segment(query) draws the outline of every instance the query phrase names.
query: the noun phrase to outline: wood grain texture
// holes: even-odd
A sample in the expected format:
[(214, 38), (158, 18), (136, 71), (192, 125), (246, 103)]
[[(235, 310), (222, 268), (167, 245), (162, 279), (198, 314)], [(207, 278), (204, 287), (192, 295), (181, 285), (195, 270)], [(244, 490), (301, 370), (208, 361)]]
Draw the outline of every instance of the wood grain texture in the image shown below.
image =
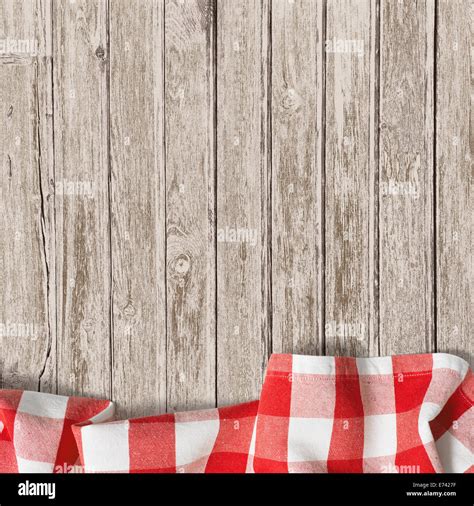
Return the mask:
[(191, 0), (184, 2), (178, 0), (165, 2), (165, 76), (166, 80), (165, 101), (166, 180), (167, 294), (167, 366), (168, 376), (167, 397), (169, 410), (216, 405), (215, 377), (216, 369), (215, 297), (215, 123), (214, 119), (215, 81), (214, 55), (215, 47), (214, 9), (211, 1)]
[(322, 259), (322, 172), (321, 159), (322, 141), (319, 118), (322, 117), (322, 76), (318, 71), (322, 58), (322, 3), (314, 1), (292, 2), (278, 0), (272, 3), (272, 251), (273, 352), (322, 353), (321, 324), (322, 291), (319, 283)]
[(382, 355), (434, 350), (434, 336), (433, 195), (433, 136), (434, 106), (433, 102), (434, 60), (434, 1), (428, 0), (419, 2), (382, 0), (381, 4), (380, 55), (380, 222), (380, 349)]
[(56, 222), (57, 226), (58, 331), (58, 391), (63, 394), (75, 393), (109, 397), (111, 380), (110, 325), (110, 249), (108, 175), (108, 137), (107, 44), (107, 5), (105, 1), (78, 1), (72, 2), (54, 2), (54, 109)]
[(54, 183), (55, 176), (54, 153), (53, 89), (52, 26), (52, 0), (36, 0), (36, 32), (37, 47), (36, 70), (37, 78), (37, 122), (39, 173), (41, 178), (42, 228), (44, 251), (44, 262), (47, 279), (45, 300), (47, 307), (48, 320), (47, 325), (48, 342), (43, 362), (43, 367), (38, 386), (39, 390), (49, 392), (57, 392), (57, 331), (56, 268), (56, 225)]
[(474, 18), (474, 4), (469, 1), (452, 1), (440, 0), (438, 8), (437, 25), (436, 112), (436, 195), (437, 322), (437, 344), (438, 350), (457, 354), (472, 362), (472, 342), (473, 312), (474, 260), (473, 256), (474, 242), (472, 221), (474, 215), (472, 158), (474, 137), (473, 125), (474, 121), (472, 74), (474, 63), (472, 49)]
[(267, 358), (271, 352), (352, 355), (367, 355), (448, 351), (472, 361), (473, 212), (472, 195), (472, 32), (474, 11), (471, 0), (73, 0), (0, 0), (0, 169), (0, 386), (113, 398), (122, 417), (228, 404), (258, 397)]
[[(1, 306), (0, 327), (2, 333), (0, 366), (2, 387), (37, 389), (41, 376), (48, 345), (48, 317), (46, 300), (48, 278), (44, 258), (44, 249), (42, 223), (41, 177), (38, 157), (37, 104), (36, 73), (34, 64), (20, 65), (2, 64), (0, 70), (0, 82), (3, 98), (0, 111), (4, 126), (0, 134), (2, 176), (0, 184), (0, 207), (2, 218), (0, 225), (0, 233), (3, 238), (0, 259)], [(25, 201), (23, 192), (28, 192), (29, 198)]]
[(269, 332), (268, 323), (268, 258), (266, 249), (268, 220), (267, 210), (268, 192), (268, 107), (267, 103), (269, 14), (267, 2), (242, 0), (224, 0), (217, 3), (217, 110), (221, 112), (218, 119), (217, 138), (217, 394), (218, 404), (227, 404), (258, 398), (268, 351)]
[[(370, 246), (370, 214), (374, 208), (370, 206), (374, 190), (371, 177), (370, 130), (373, 126), (371, 115), (371, 58), (373, 51), (371, 32), (374, 6), (370, 0), (362, 1), (332, 0), (327, 3), (326, 60), (326, 145), (325, 154), (326, 180), (325, 203), (325, 253), (326, 263), (325, 338), (327, 354), (367, 355), (369, 350), (370, 319), (376, 315), (370, 312), (370, 297), (371, 275), (369, 268)], [(343, 9), (346, 15), (339, 15)]]
[(110, 184), (111, 204), (113, 319), (113, 369), (112, 384), (113, 398), (119, 406), (119, 414), (140, 415), (166, 411), (166, 294), (165, 271), (165, 182), (163, 128), (163, 95), (164, 11), (162, 2), (147, 0), (136, 4), (125, 2), (112, 2), (110, 14), (110, 55), (111, 179)]
[(0, 314), (1, 335), (0, 384), (4, 386), (55, 391), (56, 385), (54, 258), (54, 202), (50, 194), (50, 179), (52, 172), (51, 60), (50, 55), (51, 34), (50, 30), (51, 14), (49, 1), (37, 2), (4, 1), (0, 7), (0, 39), (14, 44), (3, 48), (0, 57), (0, 75), (2, 95), (1, 115), (4, 127), (0, 136), (2, 176), (0, 186), (2, 220), (0, 232), (4, 246), (0, 254), (2, 304)]
[(37, 40), (38, 32), (38, 28), (47, 21), (41, 17), (40, 5), (49, 3), (44, 0), (3, 0), (0, 3), (0, 40), (7, 42), (9, 40), (13, 43), (1, 51), (0, 57), (5, 58), (14, 55), (20, 58), (31, 57), (35, 55), (26, 53), (21, 49), (20, 45), (26, 48), (27, 44), (20, 43), (19, 41), (26, 41)]
[(380, 5), (379, 0), (371, 0), (370, 12), (371, 10), (370, 75), (370, 116), (369, 139), (369, 175), (371, 194), (369, 194), (369, 212), (368, 242), (369, 256), (368, 260), (369, 298), (369, 309), (370, 313), (368, 335), (368, 350), (369, 356), (378, 356), (380, 349), (380, 341), (379, 278), (380, 274), (379, 249), (380, 245), (379, 228), (379, 175), (380, 171), (379, 160), (380, 87)]

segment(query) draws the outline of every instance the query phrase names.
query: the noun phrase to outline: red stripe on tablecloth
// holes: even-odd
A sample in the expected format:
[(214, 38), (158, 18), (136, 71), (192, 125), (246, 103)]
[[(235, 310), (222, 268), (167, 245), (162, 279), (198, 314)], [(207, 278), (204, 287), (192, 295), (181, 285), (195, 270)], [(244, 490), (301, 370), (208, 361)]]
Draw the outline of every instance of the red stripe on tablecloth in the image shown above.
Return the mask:
[(358, 372), (355, 358), (347, 357), (335, 357), (336, 371), (336, 397), (333, 428), (328, 459), (328, 472), (348, 472), (359, 473), (363, 472), (364, 423), (364, 412), (360, 389)]
[(288, 433), (291, 410), (291, 398), (292, 384), (291, 380), (292, 364), (292, 355), (274, 355), (270, 360), (261, 395), (258, 411), (256, 434), (256, 443), (254, 463), (254, 471), (265, 473), (288, 473)]
[(220, 423), (219, 430), (213, 449), (207, 463), (205, 473), (245, 473), (247, 464), (251, 439), (258, 407), (258, 401), (251, 402), (227, 407), (219, 408), (219, 419)]
[[(431, 381), (432, 375), (433, 359), (430, 354), (411, 356), (396, 356), (392, 358), (394, 378), (395, 401), (397, 424), (397, 451), (395, 462), (397, 468), (411, 469), (415, 472), (436, 472), (419, 435), (418, 423), (420, 410), (425, 396)], [(404, 371), (419, 371), (408, 373)]]

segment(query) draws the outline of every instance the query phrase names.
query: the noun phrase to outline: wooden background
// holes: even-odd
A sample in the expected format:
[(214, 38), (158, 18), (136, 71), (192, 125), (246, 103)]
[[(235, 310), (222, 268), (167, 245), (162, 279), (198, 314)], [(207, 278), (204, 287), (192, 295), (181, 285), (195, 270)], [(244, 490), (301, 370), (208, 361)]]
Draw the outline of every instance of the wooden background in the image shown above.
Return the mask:
[[(473, 195), (471, 154), (473, 141), (473, 3), (469, 0), (58, 0), (0, 0), (0, 40), (36, 39), (37, 53), (4, 49), (0, 55), (0, 329), (0, 386), (113, 398), (122, 417), (224, 404), (258, 397), (267, 358), (272, 351), (314, 354), (378, 355), (446, 350), (471, 360), (473, 316)], [(241, 229), (249, 235), (232, 243), (231, 230)]]

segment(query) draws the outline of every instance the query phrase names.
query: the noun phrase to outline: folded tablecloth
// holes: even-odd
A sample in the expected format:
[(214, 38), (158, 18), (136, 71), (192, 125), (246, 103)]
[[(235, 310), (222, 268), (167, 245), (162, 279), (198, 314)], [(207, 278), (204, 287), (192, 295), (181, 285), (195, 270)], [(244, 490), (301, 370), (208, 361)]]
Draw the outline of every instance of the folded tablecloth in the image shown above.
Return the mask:
[(438, 353), (371, 358), (327, 357), (275, 354), (270, 357), (260, 400), (226, 407), (109, 422), (114, 405), (107, 401), (65, 397), (33, 392), (0, 391), (0, 472), (54, 472), (123, 473), (169, 472), (226, 473), (350, 472), (355, 473), (382, 473), (473, 472), (474, 380), (467, 362), (456, 356)]
[(77, 470), (78, 458), (78, 449), (71, 429), (74, 424), (86, 423), (91, 424), (112, 420), (114, 412), (114, 405), (111, 401), (61, 396), (43, 393), (15, 390), (0, 390), (0, 472), (7, 473), (67, 473)]

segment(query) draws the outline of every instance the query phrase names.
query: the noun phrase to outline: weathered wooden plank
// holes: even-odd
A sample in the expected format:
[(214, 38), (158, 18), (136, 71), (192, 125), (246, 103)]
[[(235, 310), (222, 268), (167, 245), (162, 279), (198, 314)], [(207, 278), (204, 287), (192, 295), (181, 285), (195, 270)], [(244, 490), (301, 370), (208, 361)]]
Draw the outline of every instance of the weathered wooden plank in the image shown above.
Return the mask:
[(31, 51), (32, 47), (40, 43), (38, 36), (38, 31), (39, 25), (42, 21), (39, 15), (38, 9), (41, 4), (48, 4), (45, 0), (3, 0), (0, 3), (0, 59), (5, 58), (10, 55), (16, 55), (20, 58), (30, 58), (34, 56)]
[(278, 0), (272, 3), (272, 198), (273, 222), (272, 226), (273, 342), (273, 352), (321, 353), (322, 267), (322, 169), (321, 157), (322, 151), (321, 121), (323, 110), (322, 103), (322, 43), (323, 3), (312, 0), (297, 2)]
[(429, 0), (418, 2), (405, 1), (393, 2), (385, 0), (381, 3), (380, 106), (380, 252), (380, 347), (382, 354), (420, 352), (432, 350), (434, 345), (433, 324), (434, 305), (433, 298), (433, 124), (434, 1)]
[(379, 205), (379, 129), (380, 85), (380, 4), (379, 0), (371, 0), (371, 46), (370, 69), (370, 121), (369, 144), (369, 176), (371, 192), (369, 196), (369, 227), (368, 231), (369, 253), (368, 267), (369, 289), (369, 307), (370, 315), (369, 319), (368, 348), (369, 356), (377, 356), (380, 352), (380, 342), (379, 325), (380, 321), (379, 300)]
[(177, 1), (165, 1), (165, 116), (167, 227), (167, 344), (168, 384), (167, 388), (168, 410), (214, 405), (216, 400), (215, 389), (216, 374), (215, 359), (216, 344), (215, 327), (215, 169), (214, 94), (215, 73), (214, 64), (215, 36), (213, 2), (197, 0)]
[(437, 42), (436, 95), (436, 191), (437, 213), (436, 225), (437, 291), (437, 344), (438, 350), (457, 354), (472, 362), (473, 295), (474, 273), (472, 216), (474, 216), (472, 166), (474, 112), (471, 79), (471, 70), (474, 64), (472, 47), (474, 20), (472, 2), (465, 0), (440, 0), (438, 8)]
[(75, 2), (54, 2), (54, 119), (56, 176), (55, 185), (57, 226), (58, 318), (58, 389), (60, 393), (88, 394), (108, 397), (110, 393), (110, 251), (108, 173), (107, 10), (105, 1), (76, 0)]
[(267, 157), (268, 141), (267, 73), (268, 59), (268, 3), (260, 0), (220, 0), (217, 5), (217, 107), (218, 115), (217, 146), (217, 395), (218, 404), (225, 404), (258, 398), (261, 388), (264, 367), (267, 356), (269, 335), (268, 320), (268, 270), (266, 246), (267, 236), (268, 162)]
[(110, 104), (111, 126), (111, 175), (113, 314), (113, 370), (112, 391), (120, 416), (141, 416), (166, 410), (166, 311), (165, 258), (165, 198), (163, 123), (163, 3), (156, 0), (127, 2), (111, 2), (110, 7)]
[(50, 194), (50, 179), (53, 172), (52, 155), (52, 110), (50, 41), (51, 6), (49, 1), (4, 1), (0, 7), (0, 75), (4, 128), (1, 138), (2, 166), (4, 170), (1, 187), (2, 231), (1, 267), (2, 275), (1, 290), (3, 299), (0, 319), (1, 333), (0, 383), (7, 387), (37, 389), (54, 392), (56, 388), (55, 368), (56, 356), (54, 270), (54, 200)]
[(371, 0), (332, 0), (327, 3), (326, 34), (326, 133), (325, 166), (326, 174), (325, 207), (326, 262), (325, 339), (327, 354), (367, 355), (369, 351), (369, 337), (372, 342), (374, 337), (369, 335), (371, 327), (370, 319), (377, 316), (370, 312), (370, 293), (372, 278), (369, 268), (371, 242), (369, 238), (370, 213), (375, 209), (369, 204), (374, 197), (374, 187), (371, 175), (370, 131), (373, 127), (371, 85), (371, 59), (375, 49), (372, 45), (371, 31), (373, 27), (372, 18), (377, 16)]
[(46, 298), (48, 278), (46, 270), (42, 223), (43, 217), (42, 206), (40, 166), (38, 158), (37, 104), (36, 67), (32, 65), (0, 65), (0, 88), (1, 92), (0, 113), (4, 127), (0, 134), (0, 144), (2, 175), (0, 183), (0, 234), (3, 239), (0, 251), (0, 330), (1, 342), (0, 375), (2, 387), (37, 389), (41, 376), (48, 345), (48, 316)]
[(52, 45), (52, 0), (37, 0), (35, 20), (36, 24), (37, 56), (36, 60), (38, 112), (38, 137), (39, 141), (38, 152), (40, 164), (42, 208), (43, 218), (42, 218), (45, 270), (48, 279), (46, 285), (46, 300), (48, 315), (48, 344), (43, 361), (43, 368), (38, 387), (42, 391), (57, 392), (57, 325), (56, 318), (57, 312), (56, 289), (56, 234), (54, 180), (55, 173), (54, 162), (53, 96)]

